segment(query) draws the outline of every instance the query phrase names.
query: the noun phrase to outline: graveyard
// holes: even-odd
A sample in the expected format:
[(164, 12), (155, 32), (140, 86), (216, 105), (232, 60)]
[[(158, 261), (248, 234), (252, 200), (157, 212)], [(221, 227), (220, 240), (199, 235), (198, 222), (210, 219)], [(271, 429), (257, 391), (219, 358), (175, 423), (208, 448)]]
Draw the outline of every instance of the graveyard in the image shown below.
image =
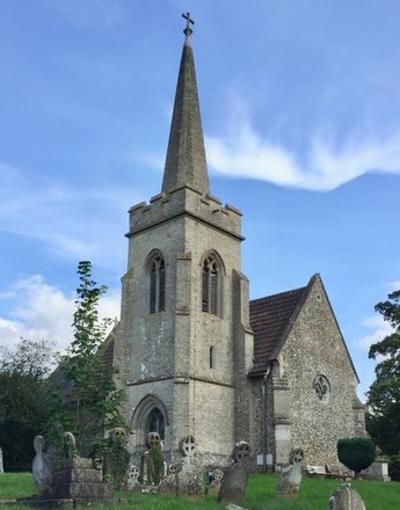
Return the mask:
[[(246, 496), (242, 505), (249, 510), (327, 510), (327, 502), (330, 496), (341, 482), (335, 480), (327, 480), (306, 478), (303, 482), (298, 499), (293, 501), (275, 497), (274, 495), (278, 481), (278, 477), (274, 475), (260, 475), (250, 475)], [(111, 509), (116, 510), (134, 508), (142, 510), (195, 510), (216, 510), (226, 508), (221, 504), (217, 503), (216, 497), (212, 496), (196, 500), (180, 497), (145, 494), (138, 492), (126, 492), (122, 491), (117, 494), (120, 501), (112, 505), (98, 506), (104, 510)], [(357, 480), (352, 482), (366, 503), (367, 510), (396, 510), (399, 504), (400, 492), (399, 484), (392, 482), (384, 482)], [(29, 495), (35, 492), (31, 473), (5, 473), (0, 475), (0, 500), (8, 500)], [(26, 506), (14, 504), (1, 504), (0, 509), (5, 510), (26, 510)], [(93, 509), (98, 508), (91, 505)]]

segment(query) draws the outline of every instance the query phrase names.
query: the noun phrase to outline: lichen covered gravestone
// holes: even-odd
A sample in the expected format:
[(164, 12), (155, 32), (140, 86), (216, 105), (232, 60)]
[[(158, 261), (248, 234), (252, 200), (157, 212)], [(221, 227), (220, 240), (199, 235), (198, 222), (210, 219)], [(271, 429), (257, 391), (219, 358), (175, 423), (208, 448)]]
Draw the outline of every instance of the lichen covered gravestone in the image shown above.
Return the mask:
[(191, 435), (187, 435), (181, 442), (181, 451), (183, 455), (183, 459), (181, 469), (176, 472), (176, 480), (177, 494), (183, 496), (198, 497), (204, 495), (204, 476), (203, 467), (197, 462), (195, 454), (196, 454), (196, 443), (195, 438)]
[(229, 503), (240, 503), (243, 499), (245, 495), (249, 473), (250, 450), (250, 446), (246, 441), (241, 441), (235, 445), (232, 456), (234, 461), (222, 480), (221, 485), (221, 489), (219, 494), (218, 501), (225, 501)]
[(142, 478), (143, 482), (149, 485), (153, 485), (158, 486), (164, 475), (164, 469), (165, 471), (163, 455), (161, 449), (161, 436), (156, 432), (150, 432), (147, 437), (147, 443), (149, 450), (144, 453), (142, 467)]
[(52, 469), (51, 462), (49, 457), (44, 451), (46, 443), (44, 438), (40, 434), (34, 438), (33, 446), (34, 444), (35, 456), (32, 465), (32, 471), (33, 481), (38, 490), (41, 495), (51, 490), (52, 474)]
[(218, 468), (213, 470), (212, 474), (212, 478), (208, 486), (206, 491), (208, 495), (214, 496), (218, 496), (221, 489), (221, 483), (223, 479), (224, 475), (223, 471)]
[(277, 495), (280, 496), (295, 498), (297, 497), (299, 491), (302, 478), (302, 473), (301, 468), (304, 457), (303, 450), (299, 449), (295, 449), (291, 451), (289, 459), (289, 466), (283, 469), (277, 490)]
[(349, 483), (345, 483), (340, 486), (329, 500), (329, 510), (366, 510), (366, 507), (362, 499), (356, 490)]
[(124, 429), (119, 427), (116, 427), (110, 431), (108, 442), (108, 446), (106, 450), (104, 461), (104, 471), (108, 479), (110, 479), (115, 489), (120, 490), (127, 481), (127, 473), (130, 456), (126, 448), (126, 433)]

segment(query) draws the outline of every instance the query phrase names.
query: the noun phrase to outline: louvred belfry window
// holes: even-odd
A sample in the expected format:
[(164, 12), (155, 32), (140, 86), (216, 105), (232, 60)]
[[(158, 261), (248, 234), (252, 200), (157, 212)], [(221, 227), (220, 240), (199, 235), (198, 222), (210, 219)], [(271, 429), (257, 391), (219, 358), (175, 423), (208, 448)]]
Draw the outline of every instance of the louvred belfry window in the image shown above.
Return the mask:
[(219, 311), (218, 301), (220, 289), (219, 290), (220, 282), (220, 272), (218, 264), (215, 258), (211, 255), (204, 260), (202, 278), (202, 311), (217, 315), (218, 315)]
[(166, 310), (165, 309), (165, 264), (164, 260), (160, 255), (156, 255), (152, 260), (150, 266), (150, 313), (154, 313)]

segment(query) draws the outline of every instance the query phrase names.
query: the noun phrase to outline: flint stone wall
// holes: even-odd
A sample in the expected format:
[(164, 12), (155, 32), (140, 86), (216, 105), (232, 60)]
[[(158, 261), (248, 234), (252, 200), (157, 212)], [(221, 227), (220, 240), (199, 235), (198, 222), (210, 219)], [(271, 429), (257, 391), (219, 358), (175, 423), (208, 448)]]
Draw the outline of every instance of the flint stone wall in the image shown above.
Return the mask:
[[(281, 352), (283, 360), (283, 369), (290, 388), (290, 404), (289, 419), (291, 423), (291, 443), (293, 448), (302, 448), (305, 453), (305, 464), (340, 466), (336, 451), (337, 439), (355, 436), (354, 417), (355, 411), (353, 407), (356, 396), (357, 380), (339, 330), (329, 305), (327, 297), (319, 279), (316, 279), (308, 297), (293, 327)], [(330, 393), (327, 401), (320, 401), (312, 384), (319, 373), (328, 379), (330, 386)]]

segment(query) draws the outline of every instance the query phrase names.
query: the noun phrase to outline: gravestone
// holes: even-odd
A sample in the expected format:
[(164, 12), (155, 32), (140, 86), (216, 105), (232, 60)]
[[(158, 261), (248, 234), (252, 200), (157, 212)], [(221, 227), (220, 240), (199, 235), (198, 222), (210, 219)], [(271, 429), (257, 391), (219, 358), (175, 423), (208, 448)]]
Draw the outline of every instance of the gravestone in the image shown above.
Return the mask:
[(52, 476), (52, 468), (50, 459), (47, 453), (44, 452), (44, 450), (46, 443), (45, 439), (40, 434), (34, 438), (33, 446), (34, 444), (35, 456), (32, 465), (32, 473), (34, 485), (37, 487), (39, 494), (44, 494), (49, 492), (51, 488)]
[(219, 494), (218, 501), (225, 501), (229, 503), (239, 503), (244, 499), (246, 490), (249, 473), (250, 452), (251, 453), (249, 442), (241, 441), (235, 445), (232, 456), (234, 462), (225, 474), (222, 480)]
[(199, 465), (196, 459), (196, 443), (195, 438), (191, 435), (187, 435), (181, 442), (181, 451), (183, 455), (183, 461), (182, 459), (181, 469), (176, 472), (176, 493), (183, 496), (198, 497), (202, 496), (204, 493), (204, 476), (203, 467)]
[(224, 476), (224, 474), (222, 470), (217, 468), (212, 471), (211, 480), (208, 486), (206, 491), (208, 495), (214, 496), (218, 496), (221, 489), (221, 483)]
[(385, 458), (382, 457), (382, 450), (378, 447), (376, 447), (375, 455), (375, 459), (373, 463), (363, 472), (363, 478), (374, 480), (384, 481), (386, 482), (391, 480), (388, 470), (388, 463)]
[(124, 429), (119, 427), (116, 427), (109, 432), (108, 445), (104, 459), (104, 471), (107, 477), (111, 479), (115, 489), (121, 489), (123, 485), (127, 482), (127, 475), (130, 457), (129, 453), (126, 448), (126, 433)]
[(329, 500), (329, 510), (366, 510), (366, 507), (362, 499), (356, 490), (352, 487), (350, 483), (345, 483), (340, 486), (331, 497)]
[(295, 449), (291, 451), (289, 458), (289, 466), (283, 468), (277, 490), (277, 495), (280, 496), (295, 498), (297, 497), (299, 491), (302, 478), (302, 474), (301, 469), (304, 456), (303, 450), (299, 449)]
[(70, 505), (109, 502), (112, 498), (112, 486), (104, 481), (102, 471), (96, 468), (92, 459), (82, 458), (77, 455), (75, 439), (72, 433), (67, 432), (64, 436), (63, 456), (56, 459), (51, 459), (49, 454), (44, 452), (45, 442), (43, 436), (36, 436), (34, 443), (36, 455), (33, 461), (32, 470), (34, 481), (39, 490), (39, 497), (36, 501), (23, 499), (18, 500), (22, 503), (28, 504), (40, 502), (51, 507)]
[(127, 480), (127, 488), (128, 490), (132, 490), (140, 486), (140, 480), (139, 482), (140, 475), (140, 471), (139, 467), (133, 464), (128, 465)]
[(4, 473), (3, 455), (3, 454), (1, 446), (0, 449), (0, 473)]
[(362, 473), (362, 477), (372, 480), (377, 480), (386, 482), (391, 480), (388, 470), (388, 464), (386, 460), (382, 459), (376, 459), (371, 465), (371, 466)]
[(147, 437), (147, 444), (149, 448), (143, 455), (142, 462), (141, 478), (144, 483), (151, 485), (159, 485), (160, 482), (165, 475), (165, 464), (162, 456), (161, 447), (161, 436), (156, 432), (150, 432)]

